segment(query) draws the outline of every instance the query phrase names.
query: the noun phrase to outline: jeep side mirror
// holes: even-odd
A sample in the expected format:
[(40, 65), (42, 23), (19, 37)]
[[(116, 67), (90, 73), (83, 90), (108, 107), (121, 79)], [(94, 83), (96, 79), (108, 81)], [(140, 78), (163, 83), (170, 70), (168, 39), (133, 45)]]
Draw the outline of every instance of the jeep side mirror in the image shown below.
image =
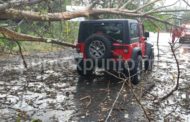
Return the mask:
[(144, 35), (146, 38), (150, 37), (150, 36), (149, 32), (145, 32)]

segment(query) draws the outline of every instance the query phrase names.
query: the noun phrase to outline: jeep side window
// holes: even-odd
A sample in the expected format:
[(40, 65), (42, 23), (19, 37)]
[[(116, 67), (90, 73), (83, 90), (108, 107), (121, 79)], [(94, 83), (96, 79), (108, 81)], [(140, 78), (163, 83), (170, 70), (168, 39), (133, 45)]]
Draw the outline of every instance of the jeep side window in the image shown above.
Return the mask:
[(138, 32), (139, 34), (138, 29), (138, 25), (134, 23), (131, 23), (130, 26), (130, 36), (131, 38), (135, 38), (138, 37)]
[(144, 34), (144, 26), (141, 24), (139, 24), (139, 32), (140, 36), (143, 36)]
[(138, 42), (139, 41), (138, 36), (139, 38), (139, 33), (138, 24), (136, 23), (130, 23), (130, 25), (129, 34), (131, 39), (131, 43), (136, 42)]

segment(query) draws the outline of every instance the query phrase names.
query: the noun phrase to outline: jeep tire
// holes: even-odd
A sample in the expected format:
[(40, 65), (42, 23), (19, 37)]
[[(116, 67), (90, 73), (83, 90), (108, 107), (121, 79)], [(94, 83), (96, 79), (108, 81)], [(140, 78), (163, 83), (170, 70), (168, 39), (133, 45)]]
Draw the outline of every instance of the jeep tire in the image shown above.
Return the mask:
[(111, 41), (107, 38), (106, 37), (106, 36), (98, 34), (94, 34), (92, 35), (88, 38), (87, 39), (85, 42), (85, 51), (86, 57), (90, 59), (97, 60), (106, 59), (111, 57), (111, 50), (112, 46)]
[(142, 69), (142, 56), (140, 55), (138, 55), (134, 58), (136, 59), (132, 59), (134, 60), (134, 65), (133, 69), (131, 69), (130, 75), (132, 84), (136, 85), (141, 81)]

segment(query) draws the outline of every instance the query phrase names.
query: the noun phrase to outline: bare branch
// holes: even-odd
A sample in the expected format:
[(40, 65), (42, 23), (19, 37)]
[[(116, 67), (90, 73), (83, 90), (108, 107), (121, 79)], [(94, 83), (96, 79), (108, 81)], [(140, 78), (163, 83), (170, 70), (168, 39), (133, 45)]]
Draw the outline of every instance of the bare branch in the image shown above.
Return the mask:
[(138, 97), (137, 96), (134, 91), (134, 89), (131, 83), (131, 77), (134, 77), (130, 75), (130, 72), (128, 67), (128, 71), (129, 77), (127, 78), (124, 74), (124, 78), (120, 77), (121, 76), (117, 76), (113, 74), (108, 72), (108, 74), (109, 74), (115, 77), (116, 78), (117, 78), (123, 81), (123, 83), (121, 88), (113, 104), (112, 105), (112, 106), (105, 120), (105, 122), (109, 122), (108, 121), (110, 117), (114, 107), (119, 98), (120, 95), (124, 87), (125, 84), (127, 91), (129, 87), (130, 92), (133, 94), (133, 95), (135, 99), (143, 111), (145, 115), (145, 116), (149, 122), (151, 121), (150, 117), (148, 115), (147, 110), (146, 112), (145, 108)]
[(170, 45), (171, 50), (176, 62), (177, 68), (177, 79), (176, 84), (172, 90), (167, 94), (165, 95), (161, 98), (160, 98), (158, 102), (166, 100), (169, 96), (171, 96), (177, 89), (178, 91), (179, 85), (180, 73), (180, 69), (179, 62), (177, 58), (176, 53), (174, 47), (175, 43), (169, 43)]
[(122, 87), (120, 89), (119, 93), (118, 93), (116, 98), (112, 105), (110, 110), (105, 120), (105, 122), (109, 122), (108, 121), (111, 115), (115, 105), (117, 102), (121, 94), (122, 90), (123, 90), (125, 85), (127, 81), (126, 79), (125, 81), (123, 81)]
[(150, 14), (152, 12), (156, 12), (156, 10), (160, 10), (161, 9), (170, 7), (178, 3), (180, 1), (177, 0), (177, 1), (170, 5), (164, 6), (159, 7), (151, 10), (145, 13), (146, 14)]
[(190, 7), (190, 3), (188, 1), (184, 0), (183, 0), (186, 4), (186, 5)]
[(125, 3), (123, 3), (125, 4), (118, 9), (125, 9), (125, 8), (128, 4), (132, 2), (132, 0), (129, 0)]
[(160, 15), (173, 16), (177, 17), (177, 15), (176, 14), (168, 13), (161, 13)]
[(162, 20), (153, 16), (148, 16), (150, 15), (146, 16), (148, 18), (162, 23), (165, 24), (172, 26), (178, 27), (180, 26), (176, 25), (164, 20)]
[(2, 37), (6, 37), (8, 39), (16, 41), (27, 41), (36, 42), (40, 42), (51, 43), (60, 45), (75, 48), (73, 47), (77, 47), (73, 44), (72, 44), (64, 42), (54, 39), (43, 38), (39, 37), (31, 36), (28, 35), (15, 32), (6, 28), (4, 28), (0, 27), (0, 33), (4, 36)]
[(142, 6), (135, 10), (135, 12), (137, 12), (145, 8), (146, 7), (147, 7), (161, 0), (155, 0), (153, 1), (148, 3)]
[(165, 12), (172, 12), (170, 13), (175, 12), (179, 12), (190, 11), (190, 9), (172, 9), (174, 10), (170, 9), (172, 10), (161, 10), (149, 12), (146, 13), (144, 13), (149, 15), (152, 14)]
[(144, 106), (138, 98), (135, 92), (134, 91), (133, 87), (132, 87), (131, 83), (127, 83), (126, 85), (128, 86), (134, 97), (136, 101), (139, 105), (143, 111), (148, 121), (149, 122), (151, 122), (151, 119), (148, 114), (147, 111), (146, 111)]
[(16, 42), (19, 48), (19, 52), (21, 56), (23, 63), (24, 66), (27, 70), (27, 66), (28, 67), (26, 62), (25, 59), (24, 55), (23, 55), (21, 46), (19, 42), (17, 40)]

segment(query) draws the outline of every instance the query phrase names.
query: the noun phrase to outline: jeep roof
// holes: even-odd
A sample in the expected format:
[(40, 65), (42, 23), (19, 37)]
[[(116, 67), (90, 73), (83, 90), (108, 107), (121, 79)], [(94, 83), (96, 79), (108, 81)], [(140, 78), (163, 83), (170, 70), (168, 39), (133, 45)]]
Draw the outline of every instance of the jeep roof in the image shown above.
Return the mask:
[(129, 22), (138, 22), (138, 20), (132, 19), (101, 19), (97, 20), (89, 20), (81, 21), (82, 24), (83, 22), (86, 23), (91, 22), (89, 23), (100, 22), (123, 22), (121, 21), (126, 22), (126, 21)]

